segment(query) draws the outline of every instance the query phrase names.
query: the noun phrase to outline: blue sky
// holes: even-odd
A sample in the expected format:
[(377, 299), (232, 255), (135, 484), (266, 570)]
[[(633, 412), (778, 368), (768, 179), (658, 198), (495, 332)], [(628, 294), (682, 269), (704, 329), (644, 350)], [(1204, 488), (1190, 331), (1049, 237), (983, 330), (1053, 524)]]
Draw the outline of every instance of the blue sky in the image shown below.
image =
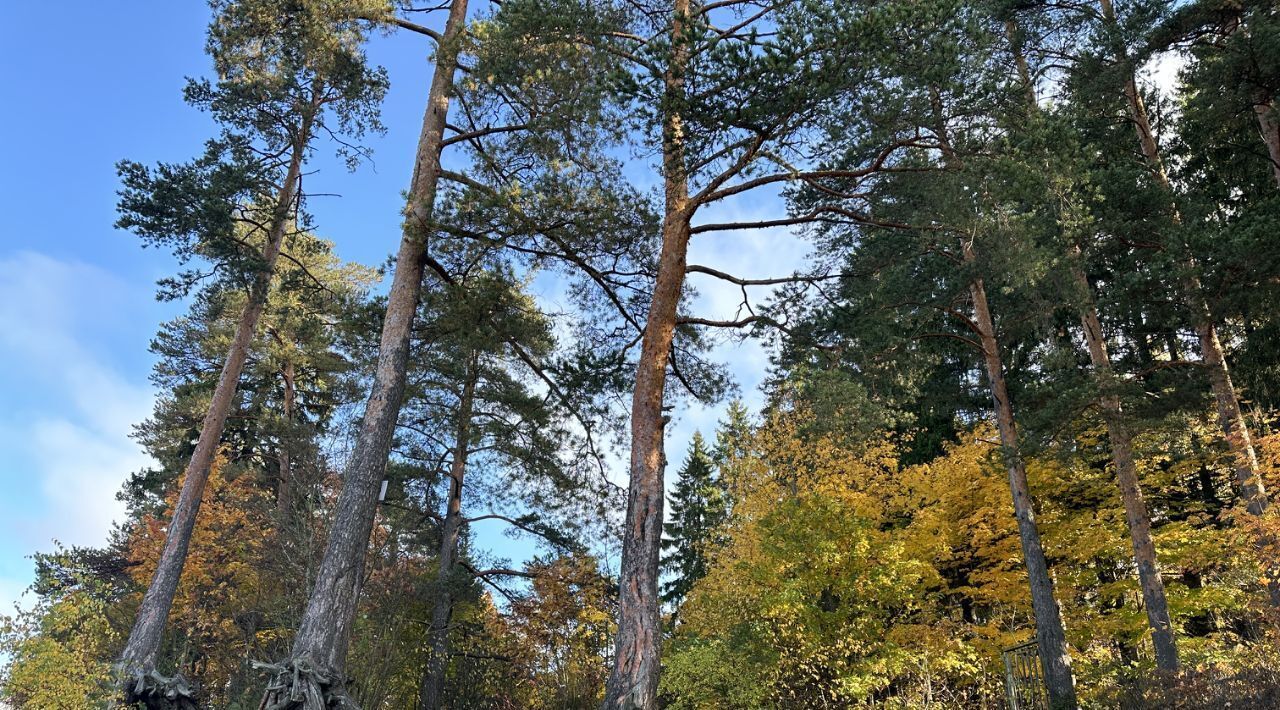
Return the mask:
[[(127, 434), (150, 413), (154, 394), (147, 379), (153, 360), (146, 348), (158, 325), (185, 307), (154, 301), (154, 281), (175, 269), (168, 253), (141, 249), (135, 237), (113, 229), (117, 183), (113, 164), (124, 158), (145, 162), (187, 160), (212, 133), (209, 119), (180, 101), (184, 77), (205, 74), (208, 64), (203, 48), (207, 8), (201, 1), (135, 0), (125, 3), (72, 2), (53, 21), (42, 3), (4, 3), (0, 13), (0, 93), (9, 109), (0, 112), (0, 208), (6, 218), (0, 228), (0, 613), (8, 609), (31, 578), (30, 552), (52, 549), (54, 539), (77, 545), (101, 544), (121, 509), (113, 496), (127, 475), (145, 465), (146, 458)], [(370, 57), (390, 71), (392, 86), (382, 112), (387, 133), (370, 141), (374, 160), (351, 175), (324, 151), (311, 166), (308, 190), (341, 195), (314, 199), (320, 234), (334, 241), (341, 258), (373, 265), (382, 264), (397, 243), (403, 192), (407, 184), (430, 71), (429, 45), (416, 35), (375, 38)], [(702, 237), (691, 246), (690, 260), (750, 277), (784, 275), (798, 264), (805, 249), (791, 237), (775, 230)], [(717, 352), (736, 374), (750, 402), (767, 359), (757, 345), (726, 343)], [(673, 465), (682, 459), (693, 429), (712, 431), (721, 407), (697, 407), (679, 414), (667, 445)], [(732, 317), (738, 291), (699, 281), (698, 313), (712, 317)], [(721, 205), (703, 217), (711, 221), (778, 215), (779, 200), (753, 197), (750, 203)], [(501, 557), (521, 558), (530, 550), (489, 531), (477, 541)]]

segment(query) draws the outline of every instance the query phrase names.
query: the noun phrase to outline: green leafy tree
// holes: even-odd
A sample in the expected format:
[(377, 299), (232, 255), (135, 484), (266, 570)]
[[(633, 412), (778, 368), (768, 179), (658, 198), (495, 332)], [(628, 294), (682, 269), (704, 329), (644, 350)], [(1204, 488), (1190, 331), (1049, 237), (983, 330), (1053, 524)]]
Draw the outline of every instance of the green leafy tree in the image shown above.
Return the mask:
[(21, 708), (47, 708), (51, 710), (82, 710), (88, 707), (102, 707), (118, 697), (111, 684), (112, 674), (109, 650), (116, 640), (107, 615), (108, 605), (101, 597), (83, 589), (77, 589), (55, 600), (42, 600), (36, 606), (13, 617), (0, 617), (0, 652), (8, 657), (7, 663), (0, 672), (0, 700)]

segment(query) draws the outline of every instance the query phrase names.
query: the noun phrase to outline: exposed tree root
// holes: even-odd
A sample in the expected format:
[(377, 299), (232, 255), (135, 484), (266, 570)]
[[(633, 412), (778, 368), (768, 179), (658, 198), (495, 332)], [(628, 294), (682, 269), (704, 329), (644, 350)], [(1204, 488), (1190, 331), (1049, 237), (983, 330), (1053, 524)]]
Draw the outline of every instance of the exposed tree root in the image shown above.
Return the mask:
[(187, 680), (179, 674), (172, 677), (164, 676), (153, 668), (145, 669), (139, 668), (126, 673), (123, 683), (126, 707), (143, 707), (149, 710), (198, 710), (199, 706), (196, 700), (196, 692)]
[(346, 693), (344, 679), (314, 665), (306, 657), (277, 664), (254, 662), (254, 667), (272, 674), (258, 710), (359, 710), (358, 706)]

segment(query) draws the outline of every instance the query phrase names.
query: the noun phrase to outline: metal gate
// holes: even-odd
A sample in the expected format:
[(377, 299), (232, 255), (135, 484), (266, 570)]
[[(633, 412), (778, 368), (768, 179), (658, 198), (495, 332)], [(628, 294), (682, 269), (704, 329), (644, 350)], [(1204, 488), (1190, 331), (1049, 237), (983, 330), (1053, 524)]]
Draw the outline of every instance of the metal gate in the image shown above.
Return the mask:
[(1004, 650), (1002, 654), (1006, 673), (1005, 680), (1007, 698), (1010, 710), (1047, 710), (1049, 706), (1042, 665), (1038, 651), (1038, 644), (1035, 640)]

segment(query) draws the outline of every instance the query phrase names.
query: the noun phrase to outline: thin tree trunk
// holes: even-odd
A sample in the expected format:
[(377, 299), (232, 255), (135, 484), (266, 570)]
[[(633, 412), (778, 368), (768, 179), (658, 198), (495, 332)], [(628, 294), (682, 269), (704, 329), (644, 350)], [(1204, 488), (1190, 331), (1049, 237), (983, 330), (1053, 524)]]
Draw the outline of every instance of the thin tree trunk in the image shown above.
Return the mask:
[[(1078, 705), (1070, 656), (1059, 606), (1055, 597), (1053, 583), (1037, 526), (1024, 464), (1021, 455), (1014, 413), (1007, 386), (1000, 347), (982, 278), (974, 278), (970, 283), (970, 292), (974, 307), (974, 323), (977, 327), (984, 364), (988, 376), (1001, 446), (1001, 453), (1006, 465), (1036, 622), (1036, 637), (1051, 708), (1056, 709), (1075, 709)], [(944, 161), (948, 166), (957, 166), (958, 161), (948, 135), (941, 98), (937, 90), (931, 90), (931, 99)], [(1015, 51), (1020, 72), (1028, 89), (1028, 99), (1034, 107), (1035, 99), (1025, 61), (1020, 51)], [(971, 268), (977, 258), (973, 245), (971, 241), (963, 243), (963, 261)], [(1007, 24), (1006, 29), (1013, 40), (1012, 24)]]
[[(1110, 361), (1091, 289), (1079, 260), (1079, 249), (1073, 249), (1069, 255), (1074, 277), (1080, 290), (1081, 319), (1092, 364), (1099, 382), (1104, 389), (1099, 401), (1106, 422), (1116, 471), (1148, 620), (1151, 629), (1158, 668), (1175, 671), (1178, 666), (1177, 650), (1162, 579), (1159, 572), (1151, 530), (1150, 517), (1139, 486), (1129, 433), (1118, 395), (1110, 390), (1113, 385)], [(1015, 23), (1007, 21), (1005, 27), (1021, 81), (1027, 93), (1028, 111), (1033, 115), (1040, 112), (1027, 62), (1021, 48)], [(1109, 0), (1101, 0), (1105, 9), (1109, 7)]]
[(1269, 158), (1272, 165), (1273, 177), (1280, 188), (1280, 114), (1277, 110), (1273, 96), (1260, 91), (1255, 100), (1253, 107), (1258, 122), (1260, 135), (1267, 149)]
[(356, 605), (359, 579), (374, 520), (380, 481), (383, 477), (404, 390), (412, 324), (419, 301), (438, 180), (443, 137), (452, 83), (457, 69), (457, 43), (464, 26), (467, 0), (453, 0), (438, 53), (419, 140), (401, 241), (383, 323), (378, 360), (369, 397), (353, 452), (343, 474), (343, 484), (324, 553), (289, 659), (265, 693), (262, 707), (311, 707), (321, 707), (325, 694), (343, 693), (345, 660)]
[(420, 690), (418, 710), (440, 710), (449, 648), (448, 628), (453, 608), (453, 601), (449, 586), (454, 567), (462, 521), (461, 505), (464, 479), (469, 448), (470, 429), (477, 378), (477, 355), (473, 352), (469, 360), (467, 377), (459, 402), (456, 438), (450, 474), (450, 489), (442, 531), (436, 594), (429, 634), (430, 655)]
[(165, 544), (152, 580), (143, 598), (128, 640), (120, 656), (118, 666), (123, 681), (132, 687), (125, 695), (143, 700), (155, 690), (145, 680), (154, 670), (169, 612), (178, 587), (205, 488), (257, 326), (265, 307), (274, 271), (288, 227), (296, 198), (302, 163), (313, 117), (306, 116), (293, 145), (288, 169), (276, 199), (259, 270), (256, 274), (226, 357), (193, 453), (185, 472), (182, 487), (168, 527)]
[(230, 410), (236, 401), (236, 390), (271, 287), (271, 281), (297, 197), (297, 190), (314, 114), (304, 117), (293, 146), (288, 168), (276, 197), (259, 269), (256, 273), (220, 373), (193, 452), (186, 471), (156, 568), (126, 642), (116, 665), (128, 701), (141, 701), (149, 707), (182, 707), (185, 682), (180, 678), (164, 678), (155, 672), (156, 660), (184, 566), (212, 465), (216, 456)]
[(1176, 671), (1179, 664), (1175, 637), (1151, 532), (1150, 516), (1141, 491), (1132, 450), (1131, 436), (1119, 396), (1114, 390), (1115, 382), (1106, 345), (1089, 283), (1075, 253), (1071, 254), (1073, 265), (1073, 276), (1080, 290), (1080, 316), (1090, 356), (1101, 391), (1099, 402), (1107, 427), (1116, 473), (1131, 539), (1141, 589), (1154, 647), (1157, 667), (1166, 671)]
[(277, 483), (277, 510), (285, 514), (291, 509), (294, 489), (292, 471), (291, 450), (293, 441), (291, 427), (296, 398), (296, 380), (295, 367), (293, 361), (286, 361), (281, 371), (283, 390), (282, 412), (286, 430), (281, 438), (278, 454), (279, 479)]
[[(1176, 670), (1178, 666), (1177, 649), (1162, 579), (1160, 575), (1151, 530), (1150, 517), (1139, 486), (1136, 467), (1132, 452), (1131, 437), (1118, 395), (1112, 391), (1114, 384), (1110, 361), (1090, 285), (1080, 262), (1079, 248), (1073, 248), (1069, 254), (1073, 277), (1079, 289), (1080, 316), (1092, 365), (1099, 383), (1104, 388), (1099, 401), (1107, 426), (1115, 468), (1132, 544), (1158, 667), (1165, 670)], [(1037, 114), (1039, 108), (1027, 63), (1020, 44), (1016, 24), (1008, 20), (1005, 27), (1021, 81), (1027, 92), (1029, 114)], [(1110, 12), (1110, 0), (1101, 0), (1105, 16)], [(1129, 83), (1134, 92), (1131, 97), (1140, 103), (1135, 84)]]
[[(1036, 636), (1051, 708), (1057, 709), (1076, 708), (1078, 703), (1068, 647), (1059, 607), (1055, 597), (1053, 583), (1037, 526), (1024, 464), (1021, 455), (1014, 413), (1005, 378), (1001, 353), (987, 299), (983, 279), (974, 279), (970, 285), (976, 324), (979, 330), (985, 367), (988, 375), (1001, 445), (1001, 453), (1006, 465), (1024, 559), (1028, 575), (1033, 609), (1036, 623)], [(974, 260), (973, 249), (966, 244), (964, 255), (966, 263)]]
[[(1092, 364), (1099, 382), (1105, 388), (1099, 401), (1106, 421), (1115, 466), (1148, 620), (1151, 629), (1158, 668), (1175, 671), (1178, 666), (1177, 650), (1162, 579), (1159, 572), (1151, 530), (1150, 517), (1139, 486), (1129, 433), (1118, 395), (1108, 391), (1113, 385), (1110, 361), (1090, 287), (1080, 263), (1078, 249), (1070, 254), (1074, 277), (1080, 289), (1081, 319)], [(1038, 113), (1039, 109), (1026, 60), (1017, 37), (1016, 26), (1010, 21), (1005, 25), (1021, 80), (1027, 91), (1029, 113)], [(1109, 8), (1109, 0), (1100, 0)], [(1136, 92), (1133, 97), (1140, 102)]]
[[(667, 366), (673, 340), (679, 301), (685, 276), (692, 210), (689, 199), (682, 119), (677, 111), (668, 107), (664, 121), (662, 143), (665, 208), (658, 271), (642, 341), (631, 412), (631, 440), (630, 477), (620, 573), (619, 614), (614, 663), (608, 680), (603, 708), (610, 710), (655, 710), (657, 702), (662, 637), (658, 585), (664, 499), (664, 419), (662, 410)], [(671, 34), (675, 46), (665, 80), (668, 99), (677, 107), (684, 90), (683, 73), (688, 51), (680, 45), (689, 11), (689, 0), (674, 0)]]
[[(1234, 477), (1247, 511), (1254, 516), (1261, 516), (1269, 506), (1269, 500), (1259, 474), (1259, 464), (1247, 423), (1242, 414), (1217, 329), (1196, 271), (1198, 267), (1193, 256), (1187, 254), (1184, 264), (1188, 274), (1183, 281), (1184, 299), (1189, 309), (1217, 410), (1224, 440), (1232, 456)], [(1162, 189), (1167, 193), (1175, 222), (1181, 224), (1182, 220), (1171, 184), (1143, 101), (1133, 73), (1128, 72), (1124, 88), (1128, 111), (1135, 128), (1145, 161)], [(1280, 572), (1270, 560), (1262, 559), (1262, 563), (1267, 573), (1270, 600), (1273, 607), (1280, 607)], [(1272, 151), (1272, 139), (1268, 136), (1275, 136), (1276, 150), (1280, 151), (1280, 135), (1273, 130), (1269, 134), (1267, 120), (1275, 122), (1275, 112), (1257, 113), (1268, 149)], [(1114, 24), (1116, 20), (1112, 0), (1099, 0), (1104, 21)], [(1271, 153), (1278, 183), (1280, 185), (1280, 162), (1274, 162), (1279, 154)], [(1265, 552), (1268, 546), (1266, 540), (1257, 540), (1256, 545)], [(1117, 59), (1126, 60), (1122, 49), (1117, 49)]]

